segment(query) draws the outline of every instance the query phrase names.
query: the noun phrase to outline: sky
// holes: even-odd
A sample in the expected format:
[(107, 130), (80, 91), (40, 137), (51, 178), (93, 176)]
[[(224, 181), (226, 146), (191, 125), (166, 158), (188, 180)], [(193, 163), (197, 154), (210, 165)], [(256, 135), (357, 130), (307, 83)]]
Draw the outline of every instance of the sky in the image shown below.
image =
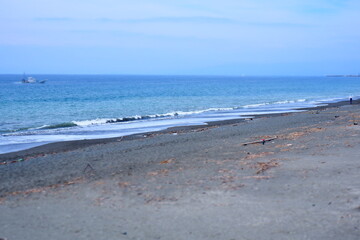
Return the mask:
[(73, 74), (135, 74), (188, 75), (313, 75), (336, 74), (360, 74), (360, 0), (354, 0), (202, 0), (34, 0), (0, 0), (0, 74), (14, 73)]

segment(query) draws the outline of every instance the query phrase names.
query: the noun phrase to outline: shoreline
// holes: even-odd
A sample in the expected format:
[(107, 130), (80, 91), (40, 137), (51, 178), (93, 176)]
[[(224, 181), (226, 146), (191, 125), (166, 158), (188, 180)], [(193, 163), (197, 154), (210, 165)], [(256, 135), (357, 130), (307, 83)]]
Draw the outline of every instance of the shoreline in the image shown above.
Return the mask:
[[(163, 131), (148, 134), (146, 138), (141, 135), (119, 141), (108, 139), (104, 142), (86, 142), (68, 143), (73, 149), (63, 145), (65, 150), (56, 145), (49, 146), (57, 151), (31, 156), (25, 161), (0, 166), (0, 237), (10, 239), (117, 239), (175, 239), (179, 240), (258, 239), (316, 239), (323, 240), (352, 239), (357, 240), (360, 236), (360, 190), (358, 182), (360, 163), (360, 104), (349, 105), (345, 102), (303, 112), (263, 116), (252, 120), (220, 122), (201, 127), (168, 129)], [(243, 144), (277, 137), (263, 144)]]
[[(157, 131), (140, 133), (134, 134), (118, 137), (110, 138), (90, 139), (66, 141), (53, 142), (23, 150), (11, 152), (0, 154), (0, 162), (7, 163), (18, 159), (31, 158), (31, 157), (61, 152), (70, 151), (79, 149), (93, 145), (104, 144), (121, 141), (126, 141), (140, 139), (145, 138), (150, 135), (163, 134), (168, 134), (172, 132), (180, 131), (185, 132), (194, 130), (202, 128), (207, 128), (217, 126), (236, 124), (242, 122), (247, 121), (246, 115), (242, 116), (246, 118), (217, 121), (207, 122), (202, 125), (196, 125), (172, 127), (163, 130)], [(329, 103), (322, 103), (326, 106), (319, 106), (307, 108), (300, 108), (295, 110), (305, 111), (318, 110), (349, 105), (349, 101), (339, 101), (341, 102)], [(292, 114), (296, 114), (300, 112), (286, 112), (282, 113), (266, 114), (261, 114), (253, 116), (249, 116), (249, 118), (254, 119)], [(353, 104), (360, 104), (360, 99), (356, 99), (358, 100), (353, 100)]]

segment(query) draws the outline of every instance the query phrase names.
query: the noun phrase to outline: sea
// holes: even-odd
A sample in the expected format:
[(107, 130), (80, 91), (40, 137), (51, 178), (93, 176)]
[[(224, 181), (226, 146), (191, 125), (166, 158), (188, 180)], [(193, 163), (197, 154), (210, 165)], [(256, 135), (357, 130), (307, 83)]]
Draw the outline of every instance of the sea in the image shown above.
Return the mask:
[(355, 100), (360, 97), (360, 78), (354, 77), (329, 77), (321, 76), (307, 77), (296, 76), (179, 76), (111, 75), (30, 75), (40, 81), (46, 79), (46, 83), (21, 83), (23, 75), (0, 75), (0, 154), (22, 150), (54, 142), (74, 140), (93, 139), (117, 137), (161, 130), (177, 126), (201, 125), (214, 121), (255, 117), (260, 114), (275, 113), (297, 112), (304, 108), (314, 107), (340, 101), (347, 100), (351, 97)]

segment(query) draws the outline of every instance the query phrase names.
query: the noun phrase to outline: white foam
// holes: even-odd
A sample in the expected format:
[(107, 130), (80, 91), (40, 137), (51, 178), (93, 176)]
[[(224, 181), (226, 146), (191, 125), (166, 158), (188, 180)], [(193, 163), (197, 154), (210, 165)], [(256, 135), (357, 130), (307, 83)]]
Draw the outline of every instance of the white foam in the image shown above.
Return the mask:
[[(156, 114), (145, 116), (135, 115), (135, 116), (119, 118), (101, 118), (89, 120), (76, 121), (72, 121), (72, 123), (76, 124), (77, 126), (84, 127), (94, 125), (99, 125), (109, 123), (124, 123), (129, 122), (131, 121), (126, 121), (122, 122), (122, 120), (127, 119), (131, 119), (132, 121), (141, 120), (148, 120), (150, 119), (171, 117), (184, 116), (194, 115), (203, 113), (219, 111), (227, 111), (234, 110), (234, 108), (210, 108), (208, 109), (203, 110), (187, 111), (177, 111), (161, 114)], [(46, 125), (35, 129), (40, 129), (48, 126)]]
[(84, 127), (85, 126), (93, 125), (104, 124), (109, 120), (113, 120), (111, 119), (94, 119), (92, 120), (75, 121), (72, 121), (72, 123), (76, 124), (76, 125)]
[(299, 99), (297, 100), (284, 100), (280, 101), (270, 102), (255, 104), (251, 104), (243, 106), (243, 108), (256, 108), (269, 105), (284, 105), (289, 104), (302, 103), (307, 101), (307, 99)]

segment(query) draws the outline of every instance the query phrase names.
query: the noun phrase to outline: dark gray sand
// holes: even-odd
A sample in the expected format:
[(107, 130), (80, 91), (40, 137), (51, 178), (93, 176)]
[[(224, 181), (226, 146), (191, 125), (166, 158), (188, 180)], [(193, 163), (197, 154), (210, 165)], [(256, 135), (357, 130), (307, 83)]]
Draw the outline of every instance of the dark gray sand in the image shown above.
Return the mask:
[[(360, 104), (310, 110), (306, 112), (258, 118), (252, 120), (215, 123), (208, 126), (189, 128), (179, 128), (160, 132), (115, 139), (59, 143), (16, 153), (0, 155), (0, 162), (7, 162), (0, 166), (0, 238), (11, 240), (42, 239), (223, 239), (360, 239)], [(268, 142), (243, 146), (242, 143), (255, 141), (278, 137)], [(13, 159), (22, 161), (12, 163)]]

